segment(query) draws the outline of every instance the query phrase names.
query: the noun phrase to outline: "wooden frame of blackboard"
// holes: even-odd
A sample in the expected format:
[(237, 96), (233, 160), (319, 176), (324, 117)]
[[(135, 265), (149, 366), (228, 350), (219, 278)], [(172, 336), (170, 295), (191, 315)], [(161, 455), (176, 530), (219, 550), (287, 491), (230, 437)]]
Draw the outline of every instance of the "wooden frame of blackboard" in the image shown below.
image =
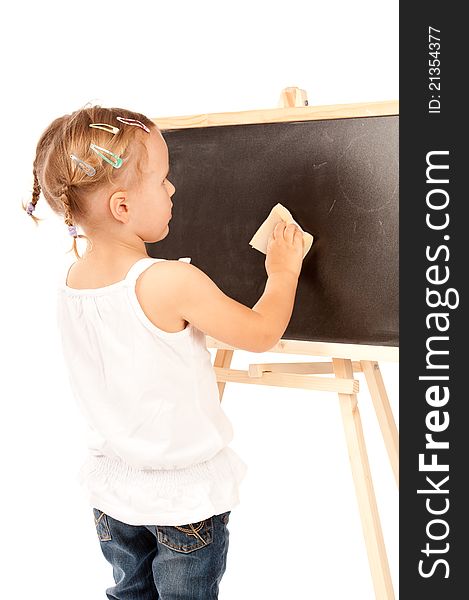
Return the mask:
[(161, 130), (170, 129), (183, 129), (187, 128), (234, 125), (314, 120), (351, 118), (358, 117), (395, 115), (399, 114), (399, 101), (380, 101), (367, 103), (344, 104), (325, 106), (316, 106), (286, 107), (270, 109), (217, 113), (198, 114), (186, 116), (165, 117), (151, 118)]
[[(368, 386), (397, 485), (399, 485), (399, 445), (397, 428), (377, 361), (399, 362), (399, 347), (317, 342), (282, 339), (267, 352), (275, 353), (330, 357), (330, 361), (295, 363), (252, 363), (247, 371), (230, 369), (233, 354), (236, 349), (207, 335), (207, 347), (217, 349), (214, 365), (221, 403), (226, 382), (275, 386), (334, 392), (338, 394), (351, 467), (374, 588), (376, 598), (380, 600), (394, 600), (394, 592), (374, 490), (359, 411), (357, 397), (359, 382), (353, 378), (354, 372), (363, 372)], [(161, 130), (233, 125), (326, 119), (338, 119), (399, 114), (398, 101), (390, 101), (324, 106), (305, 106), (306, 92), (296, 89), (302, 106), (286, 106), (274, 109), (204, 114), (159, 118), (152, 119)], [(295, 88), (285, 88), (282, 93), (283, 99), (293, 96)]]

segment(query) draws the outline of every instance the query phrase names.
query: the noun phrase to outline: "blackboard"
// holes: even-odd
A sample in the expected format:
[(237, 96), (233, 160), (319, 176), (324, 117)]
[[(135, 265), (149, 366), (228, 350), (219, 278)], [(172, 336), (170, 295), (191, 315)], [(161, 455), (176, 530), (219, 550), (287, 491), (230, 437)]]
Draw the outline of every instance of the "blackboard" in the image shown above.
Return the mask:
[(303, 262), (293, 314), (282, 339), (390, 346), (398, 345), (398, 115), (169, 129), (161, 131), (169, 149), (170, 165), (169, 178), (176, 188), (173, 200), (173, 214), (167, 237), (159, 242), (146, 244), (149, 256), (173, 259), (188, 256), (193, 264), (205, 272), (225, 294), (252, 308), (262, 295), (266, 284), (265, 255), (249, 246), (249, 241), (275, 204), (282, 203), (302, 227), (314, 236), (314, 243)]

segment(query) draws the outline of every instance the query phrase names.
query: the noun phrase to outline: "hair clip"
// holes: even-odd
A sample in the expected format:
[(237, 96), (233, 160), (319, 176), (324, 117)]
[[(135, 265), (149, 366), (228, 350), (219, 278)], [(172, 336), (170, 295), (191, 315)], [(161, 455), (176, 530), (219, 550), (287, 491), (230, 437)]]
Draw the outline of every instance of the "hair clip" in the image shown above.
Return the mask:
[(90, 165), (84, 161), (80, 159), (75, 155), (70, 153), (70, 157), (82, 171), (84, 171), (86, 175), (91, 176), (95, 175), (96, 174), (96, 170)]
[[(104, 148), (100, 147), (93, 143), (90, 143), (90, 149), (91, 149), (102, 158), (110, 164), (116, 169), (121, 167), (123, 163), (122, 158), (110, 151)], [(105, 153), (112, 157), (115, 160), (112, 160), (102, 153)]]
[(88, 125), (90, 126), (89, 127), (103, 130), (113, 134), (117, 134), (119, 132), (119, 128), (108, 124), (100, 123), (93, 123)]
[(125, 118), (118, 116), (117, 115), (116, 119), (121, 122), (125, 124), (138, 126), (139, 127), (143, 129), (148, 133), (150, 133), (150, 129), (145, 125), (141, 122), (137, 120), (129, 118)]

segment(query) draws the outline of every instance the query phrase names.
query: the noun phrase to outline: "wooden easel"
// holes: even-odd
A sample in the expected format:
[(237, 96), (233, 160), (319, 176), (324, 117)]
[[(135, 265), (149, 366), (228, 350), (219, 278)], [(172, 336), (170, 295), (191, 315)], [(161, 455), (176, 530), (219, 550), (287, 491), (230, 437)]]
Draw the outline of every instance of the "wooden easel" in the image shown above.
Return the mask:
[[(229, 369), (235, 348), (229, 346), (207, 336), (207, 348), (217, 348), (214, 364), (221, 402), (226, 382), (244, 383), (333, 392), (338, 393), (348, 451), (375, 592), (376, 600), (394, 600), (394, 593), (372, 480), (357, 400), (359, 382), (353, 378), (354, 372), (363, 372), (365, 376), (397, 485), (399, 486), (398, 433), (377, 360), (398, 362), (398, 348), (390, 347), (364, 346), (283, 340), (268, 351), (290, 354), (332, 357), (330, 362), (278, 363), (249, 364), (248, 371)], [(320, 376), (334, 373), (334, 378)]]
[[(376, 599), (381, 600), (394, 600), (394, 593), (372, 480), (357, 400), (359, 382), (353, 378), (355, 372), (363, 372), (368, 386), (397, 485), (399, 485), (398, 432), (377, 361), (399, 362), (399, 349), (395, 347), (315, 342), (282, 339), (267, 352), (331, 358), (326, 362), (282, 363), (250, 364), (247, 371), (230, 369), (234, 348), (206, 335), (207, 347), (217, 349), (214, 364), (221, 403), (226, 382), (243, 383), (333, 392), (338, 394), (349, 456)], [(309, 107), (306, 92), (295, 87), (282, 89), (278, 108), (237, 113), (220, 113), (153, 119), (161, 129), (214, 126), (246, 123), (281, 122), (309, 119), (327, 119), (394, 114), (398, 111), (396, 101), (316, 107)]]
[[(398, 348), (319, 343), (282, 340), (268, 351), (317, 356), (331, 356), (331, 362), (275, 363), (250, 364), (247, 371), (230, 369), (234, 349), (207, 336), (207, 347), (217, 348), (214, 363), (221, 403), (226, 383), (230, 382), (298, 388), (338, 393), (342, 418), (369, 562), (376, 598), (380, 600), (394, 600), (394, 593), (364, 438), (357, 398), (360, 383), (353, 378), (355, 372), (363, 372), (369, 389), (396, 482), (399, 487), (398, 433), (377, 359), (398, 361)], [(284, 107), (308, 105), (306, 92), (297, 88), (286, 88), (281, 92), (280, 103)], [(320, 376), (334, 373), (334, 378)]]

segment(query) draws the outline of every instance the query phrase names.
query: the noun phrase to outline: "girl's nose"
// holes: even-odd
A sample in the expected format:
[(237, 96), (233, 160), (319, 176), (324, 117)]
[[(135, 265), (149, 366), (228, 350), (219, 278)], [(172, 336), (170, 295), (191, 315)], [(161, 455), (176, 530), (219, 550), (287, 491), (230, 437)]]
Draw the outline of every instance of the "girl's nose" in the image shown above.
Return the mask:
[(176, 190), (174, 185), (168, 180), (167, 180), (170, 186), (170, 190), (171, 188), (172, 190), (170, 193), (170, 195), (173, 195)]

